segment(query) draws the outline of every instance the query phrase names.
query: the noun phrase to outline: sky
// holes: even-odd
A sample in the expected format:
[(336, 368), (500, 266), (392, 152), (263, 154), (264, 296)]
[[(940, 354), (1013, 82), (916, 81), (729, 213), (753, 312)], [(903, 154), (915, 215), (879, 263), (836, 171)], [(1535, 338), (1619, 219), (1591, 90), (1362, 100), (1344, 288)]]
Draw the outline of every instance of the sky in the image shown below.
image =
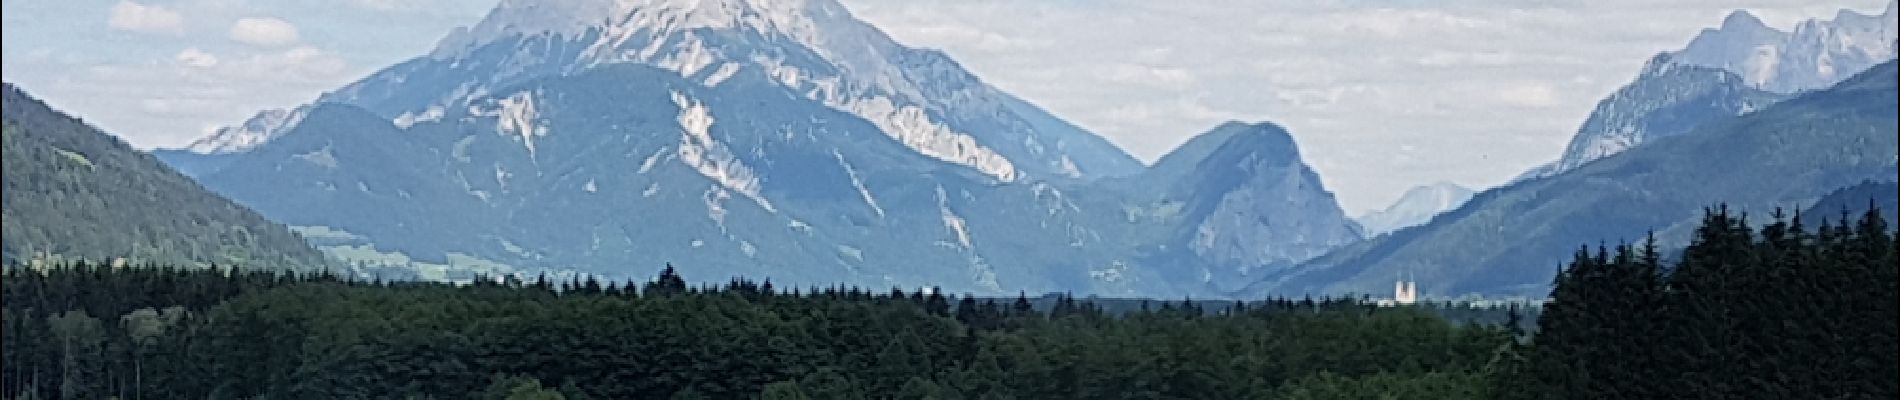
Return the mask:
[[(1527, 169), (1554, 159), (1596, 102), (1633, 78), (1649, 55), (1681, 47), (1701, 29), (1716, 26), (1729, 11), (1746, 8), (1775, 28), (1790, 29), (1799, 19), (1830, 18), (1842, 7), (1876, 14), (1888, 0), (1332, 0), (1284, 1), (1234, 0), (841, 0), (849, 9), (907, 45), (942, 49), (982, 79), (1107, 138), (1147, 163), (1189, 138), (1227, 120), (1276, 122), (1292, 132), (1306, 159), (1350, 215), (1385, 207), (1409, 187), (1444, 181), (1480, 188), (1499, 184)], [(494, 0), (0, 0), (0, 77), (142, 148), (179, 147), (217, 127), (238, 123), (261, 109), (293, 107), (381, 68), (425, 53), (454, 26), (472, 25), (494, 4)]]

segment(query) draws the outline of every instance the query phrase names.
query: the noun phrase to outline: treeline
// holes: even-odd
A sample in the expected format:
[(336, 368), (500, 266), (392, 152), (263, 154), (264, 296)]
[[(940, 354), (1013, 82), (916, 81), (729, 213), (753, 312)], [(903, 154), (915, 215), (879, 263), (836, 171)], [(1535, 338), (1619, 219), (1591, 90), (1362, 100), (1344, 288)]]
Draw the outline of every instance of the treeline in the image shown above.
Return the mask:
[(670, 266), (651, 282), (477, 280), (473, 285), (347, 281), (330, 275), (155, 267), (117, 268), (90, 264), (8, 269), (0, 286), (4, 323), (0, 384), (7, 398), (114, 398), (843, 399), (1653, 399), (1900, 399), (1899, 299), (1900, 244), (1874, 209), (1855, 222), (1843, 217), (1810, 230), (1802, 218), (1777, 218), (1758, 229), (1724, 209), (1711, 210), (1679, 262), (1666, 263), (1651, 243), (1581, 250), (1559, 275), (1553, 295), (1527, 336), (1514, 309), (1496, 324), (1448, 321), (1450, 314), (1487, 322), (1492, 315), (1473, 309), (1417, 307), (1380, 308), (1353, 299), (1282, 299), (1256, 303), (1138, 302), (1131, 311), (1071, 297), (988, 299), (837, 287), (788, 289), (738, 279), (720, 287), (690, 287)]
[(14, 398), (375, 398), (812, 399), (1271, 398), (1310, 399), (1403, 394), (1407, 398), (1466, 399), (1485, 396), (1487, 370), (1511, 341), (1509, 329), (1448, 323), (1424, 309), (1378, 307), (1343, 299), (1279, 300), (1209, 309), (1199, 302), (1161, 302), (1117, 316), (1094, 303), (1063, 296), (1041, 311), (1026, 298), (1004, 301), (948, 297), (935, 293), (828, 288), (787, 290), (740, 280), (718, 288), (691, 288), (670, 268), (650, 283), (480, 281), (472, 285), (352, 282), (325, 275), (290, 275), (210, 269), (122, 268), (78, 264), (52, 269), (10, 269), (4, 278), (4, 394)]
[(284, 226), (213, 193), (146, 154), (80, 120), (57, 111), (8, 82), (0, 88), (0, 185), (0, 261), (12, 264), (37, 260), (56, 261), (66, 257), (99, 260), (122, 258), (184, 264), (217, 263), (312, 269), (326, 265), (325, 257)]
[(1900, 399), (1900, 284), (1900, 245), (1877, 208), (1852, 221), (1846, 214), (1811, 229), (1801, 215), (1789, 219), (1777, 212), (1772, 221), (1756, 230), (1725, 208), (1710, 210), (1678, 263), (1665, 266), (1651, 241), (1642, 245), (1580, 250), (1556, 282), (1552, 301), (1543, 311), (1532, 347), (1519, 350), (1528, 356), (1499, 371), (1497, 397), (1505, 399)]

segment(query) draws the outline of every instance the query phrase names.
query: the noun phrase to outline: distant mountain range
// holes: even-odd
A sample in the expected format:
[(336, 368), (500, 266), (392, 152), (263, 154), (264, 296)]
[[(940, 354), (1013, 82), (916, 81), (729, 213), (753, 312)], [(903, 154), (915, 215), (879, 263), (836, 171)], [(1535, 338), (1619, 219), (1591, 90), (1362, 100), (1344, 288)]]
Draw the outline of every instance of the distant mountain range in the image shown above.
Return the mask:
[(1798, 24), (1793, 32), (1784, 32), (1767, 26), (1746, 10), (1733, 11), (1718, 28), (1704, 29), (1681, 50), (1659, 54), (1648, 61), (1634, 81), (1601, 101), (1571, 140), (1559, 161), (1525, 172), (1518, 180), (1554, 175), (1649, 141), (1690, 131), (1699, 124), (1757, 110), (1797, 92), (1825, 88), (1878, 63), (1894, 58), (1896, 45), (1900, 43), (1900, 31), (1894, 27), (1900, 15), (1892, 1), (1882, 15), (1870, 16), (1843, 9), (1833, 20), (1807, 20)]
[(1724, 19), (1720, 27), (1702, 30), (1683, 50), (1675, 52), (1677, 63), (1723, 69), (1739, 76), (1751, 87), (1777, 93), (1787, 94), (1828, 87), (1871, 66), (1894, 58), (1896, 54), (1896, 37), (1900, 37), (1900, 11), (1896, 11), (1897, 2), (1890, 1), (1881, 15), (1865, 15), (1851, 10), (1841, 9), (1833, 20), (1810, 19), (1798, 23), (1790, 33), (1772, 28), (1747, 11), (1737, 10)]
[(1422, 224), (1430, 221), (1432, 217), (1458, 207), (1470, 199), (1476, 192), (1468, 188), (1448, 182), (1440, 182), (1429, 185), (1415, 187), (1402, 194), (1400, 199), (1385, 209), (1370, 212), (1355, 219), (1369, 237), (1387, 233), (1403, 228)]
[[(432, 53), (397, 64), (292, 110), (269, 111), (182, 148), (156, 153), (213, 189), (306, 232), (332, 255), (363, 262), (419, 268), (424, 278), (455, 279), (475, 274), (569, 270), (640, 277), (671, 261), (697, 278), (717, 281), (736, 274), (788, 283), (911, 287), (941, 285), (945, 290), (1004, 296), (1018, 291), (1165, 296), (1209, 293), (1210, 276), (1243, 275), (1260, 265), (1290, 265), (1360, 237), (1278, 126), (1237, 124), (1212, 145), (1148, 169), (1109, 142), (981, 81), (939, 51), (904, 47), (830, 0), (608, 1), (539, 2), (507, 0), (475, 26), (452, 32)], [(1129, 182), (1147, 182), (1145, 191), (1120, 189)]]
[(1699, 208), (1724, 201), (1748, 210), (1808, 205), (1842, 187), (1895, 174), (1892, 62), (1892, 8), (1880, 19), (1847, 12), (1831, 21), (1808, 21), (1789, 34), (1765, 28), (1744, 12), (1701, 34), (1683, 50), (1654, 56), (1632, 82), (1598, 104), (1559, 160), (1481, 194), (1448, 185), (1420, 188), (1388, 209), (1351, 220), (1302, 159), (1291, 134), (1273, 123), (1225, 122), (1145, 167), (1101, 138), (983, 82), (940, 51), (903, 47), (832, 0), (589, 0), (557, 3), (505, 0), (476, 25), (450, 33), (431, 53), (390, 67), (293, 109), (267, 111), (180, 149), (155, 153), (213, 190), (292, 226), (337, 259), (408, 269), (427, 279), (467, 279), (478, 273), (582, 272), (638, 278), (669, 261), (710, 282), (740, 275), (792, 285), (928, 286), (983, 295), (1008, 295), (1019, 291), (1155, 297), (1383, 293), (1400, 274), (1416, 278), (1426, 296), (1484, 293), (1542, 296), (1557, 260), (1581, 244), (1636, 239), (1651, 229), (1676, 245)]
[(1871, 207), (1879, 209), (1890, 229), (1900, 228), (1900, 184), (1891, 179), (1898, 179), (1895, 173), (1888, 173), (1885, 181), (1872, 180), (1840, 189), (1823, 197), (1801, 214), (1808, 226), (1815, 226), (1823, 219), (1837, 223), (1844, 216), (1850, 221), (1855, 221)]
[(1807, 93), (1747, 114), (1703, 122), (1689, 132), (1654, 140), (1550, 177), (1522, 181), (1480, 193), (1464, 206), (1422, 225), (1337, 250), (1280, 275), (1261, 280), (1237, 295), (1255, 296), (1267, 293), (1385, 293), (1400, 275), (1416, 277), (1423, 295), (1445, 296), (1475, 293), (1542, 297), (1564, 257), (1580, 245), (1639, 241), (1653, 230), (1665, 246), (1682, 246), (1704, 207), (1724, 203), (1760, 218), (1775, 208), (1798, 209), (1839, 188), (1870, 180), (1893, 181), (1900, 152), (1895, 109), (1900, 106), (1895, 64), (1890, 60), (1826, 90)]
[(1637, 79), (1600, 102), (1568, 144), (1561, 158), (1551, 166), (1532, 173), (1538, 176), (1548, 176), (1575, 169), (1585, 164), (1655, 140), (1690, 132), (1703, 123), (1754, 111), (1781, 100), (1787, 96), (1750, 87), (1739, 77), (1725, 70), (1677, 63), (1671, 55), (1663, 54), (1650, 59)]
[(79, 120), (55, 110), (8, 82), (0, 100), (0, 119), (4, 125), (4, 146), (0, 146), (0, 161), (4, 161), (0, 198), (0, 245), (8, 262), (51, 260), (123, 261), (279, 268), (310, 268), (324, 266), (323, 256), (288, 229), (208, 191), (151, 157)]

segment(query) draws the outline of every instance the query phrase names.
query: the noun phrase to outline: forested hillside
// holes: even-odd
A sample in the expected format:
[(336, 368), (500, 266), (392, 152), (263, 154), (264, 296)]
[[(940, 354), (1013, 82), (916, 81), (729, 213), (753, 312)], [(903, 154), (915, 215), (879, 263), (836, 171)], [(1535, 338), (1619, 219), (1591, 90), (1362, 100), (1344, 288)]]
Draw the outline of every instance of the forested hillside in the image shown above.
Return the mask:
[(8, 261), (66, 257), (99, 260), (119, 258), (185, 264), (264, 265), (275, 267), (308, 267), (320, 265), (323, 257), (285, 227), (210, 192), (146, 154), (134, 150), (120, 140), (53, 109), (7, 83), (0, 115), (5, 141), (0, 148), (0, 162), (4, 162), (4, 188), (0, 188), (0, 243)]
[(1540, 328), (1526, 359), (1501, 370), (1499, 399), (1900, 399), (1900, 296), (1900, 246), (1877, 210), (1870, 210), (1856, 221), (1841, 217), (1807, 220), (1779, 215), (1758, 230), (1751, 229), (1746, 216), (1720, 209), (1707, 213), (1679, 264), (1663, 265), (1653, 244), (1579, 250), (1561, 276), (1538, 324)]
[(1283, 300), (1218, 305), (1192, 301), (1144, 303), (1123, 313), (1061, 295), (1041, 308), (1023, 296), (1011, 301), (945, 296), (937, 291), (872, 292), (854, 288), (781, 288), (739, 279), (721, 287), (690, 287), (670, 265), (652, 282), (478, 280), (474, 285), (352, 282), (327, 275), (75, 264), (43, 269), (9, 268), (0, 284), (5, 338), (0, 383), (13, 398), (860, 399), (1690, 399), (1895, 399), (1900, 352), (1895, 298), (1900, 248), (1875, 209), (1857, 221), (1778, 219), (1755, 231), (1740, 217), (1721, 209), (1711, 210), (1679, 265), (1665, 265), (1652, 245), (1578, 251), (1530, 334), (1512, 328), (1515, 311), (1497, 325), (1450, 322), (1424, 307), (1376, 307), (1350, 300)]

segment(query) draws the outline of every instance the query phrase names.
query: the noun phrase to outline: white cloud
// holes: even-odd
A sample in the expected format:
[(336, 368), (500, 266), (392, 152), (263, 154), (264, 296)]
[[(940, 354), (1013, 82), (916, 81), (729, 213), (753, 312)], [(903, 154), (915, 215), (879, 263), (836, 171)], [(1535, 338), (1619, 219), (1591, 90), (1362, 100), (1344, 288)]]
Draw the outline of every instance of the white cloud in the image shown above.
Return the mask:
[(1127, 84), (1149, 85), (1174, 88), (1183, 88), (1196, 80), (1192, 71), (1177, 67), (1165, 67), (1141, 65), (1126, 63), (1114, 63), (1099, 67), (1101, 73), (1110, 80), (1118, 83)]
[(1496, 91), (1495, 94), (1498, 100), (1505, 104), (1525, 108), (1544, 108), (1553, 107), (1559, 104), (1558, 96), (1555, 89), (1548, 84), (1537, 82), (1521, 82), (1508, 85)]
[(979, 29), (973, 26), (961, 24), (953, 21), (939, 21), (939, 24), (920, 26), (911, 28), (916, 34), (930, 36), (939, 41), (953, 41), (986, 51), (999, 51), (1032, 50), (1051, 46), (1056, 44), (1048, 40), (1008, 36)]
[(224, 79), (292, 81), (307, 84), (326, 82), (338, 82), (347, 77), (348, 63), (338, 55), (310, 46), (300, 46), (280, 52), (257, 54), (230, 62), (216, 73)]
[(284, 20), (271, 17), (249, 17), (239, 19), (229, 28), (228, 36), (231, 40), (252, 45), (268, 47), (281, 47), (297, 43), (300, 39), (296, 26)]
[(126, 0), (121, 0), (111, 7), (107, 23), (109, 27), (115, 30), (144, 33), (179, 34), (183, 33), (183, 17), (177, 12), (161, 6), (142, 4)]
[(220, 126), (242, 121), (260, 109), (291, 107), (311, 101), (315, 94), (341, 86), (367, 71), (349, 64), (335, 53), (308, 46), (299, 46), (288, 49), (218, 56), (194, 47), (174, 54), (171, 59), (156, 63), (140, 61), (98, 65), (76, 64), (44, 64), (37, 67), (60, 71), (55, 75), (38, 75), (21, 84), (38, 95), (133, 143), (137, 147), (179, 146), (206, 134), (205, 126)]
[(174, 60), (183, 65), (195, 68), (208, 68), (216, 66), (220, 60), (214, 55), (194, 47), (183, 50), (174, 56)]
[(412, 4), (399, 0), (350, 0), (348, 3), (355, 6), (367, 9), (381, 11), (389, 11), (404, 10), (412, 8)]

